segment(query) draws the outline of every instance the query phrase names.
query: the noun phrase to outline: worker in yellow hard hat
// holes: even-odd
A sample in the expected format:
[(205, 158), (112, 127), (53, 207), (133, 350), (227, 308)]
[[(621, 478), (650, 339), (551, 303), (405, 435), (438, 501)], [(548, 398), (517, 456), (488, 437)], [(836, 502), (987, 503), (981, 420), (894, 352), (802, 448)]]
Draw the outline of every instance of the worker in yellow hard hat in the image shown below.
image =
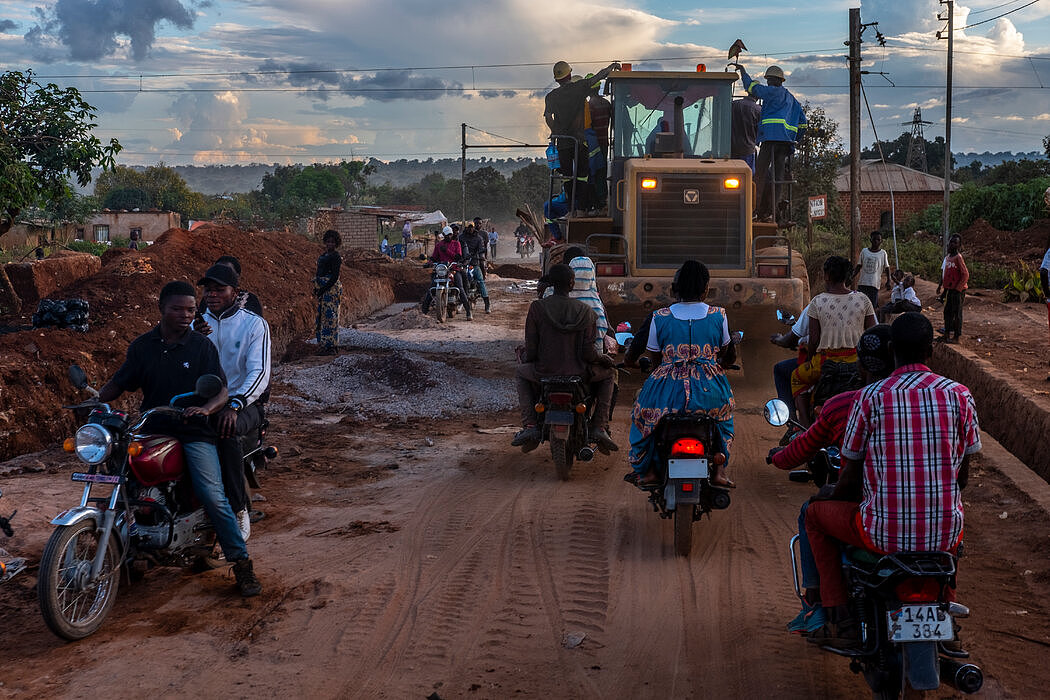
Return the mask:
[[(584, 109), (593, 84), (603, 80), (611, 71), (619, 69), (619, 63), (614, 62), (586, 80), (578, 79), (574, 82), (570, 65), (564, 61), (559, 61), (553, 65), (553, 76), (559, 86), (546, 95), (544, 117), (558, 153), (559, 171), (571, 179), (565, 183), (564, 187), (571, 203), (570, 209), (595, 209), (597, 204), (590, 180), (590, 170), (588, 160), (589, 151), (584, 132)], [(571, 199), (575, 191), (575, 202)]]

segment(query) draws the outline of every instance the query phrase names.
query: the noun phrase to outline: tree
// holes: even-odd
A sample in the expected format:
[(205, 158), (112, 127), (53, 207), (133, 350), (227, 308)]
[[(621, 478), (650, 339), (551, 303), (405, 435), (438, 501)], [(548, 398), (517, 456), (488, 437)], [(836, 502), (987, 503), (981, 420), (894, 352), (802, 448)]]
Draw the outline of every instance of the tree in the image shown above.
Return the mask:
[(1044, 148), (1044, 152), (1050, 159), (1050, 134), (1049, 136), (1044, 137), (1042, 143)]
[(91, 132), (97, 126), (95, 108), (83, 100), (79, 92), (72, 87), (63, 89), (54, 84), (43, 86), (34, 80), (32, 71), (0, 73), (0, 237), (9, 230), (23, 209), (65, 197), (70, 193), (69, 178), (75, 178), (80, 186), (85, 186), (91, 182), (92, 168), (98, 166), (105, 170), (114, 167), (114, 158), (122, 148), (115, 138), (105, 145)]
[(101, 174), (96, 180), (94, 193), (105, 208), (118, 209), (158, 209), (179, 213), (184, 220), (203, 218), (206, 208), (203, 195), (191, 190), (183, 178), (172, 168), (162, 162), (141, 170), (125, 166), (115, 166), (112, 171)]
[(793, 216), (796, 221), (806, 221), (808, 217), (808, 196), (827, 194), (830, 220), (841, 219), (841, 211), (837, 205), (835, 182), (838, 169), (845, 160), (845, 152), (838, 135), (838, 124), (828, 117), (822, 107), (812, 107), (808, 101), (803, 106), (808, 124), (803, 141), (793, 160), (793, 176), (797, 184), (793, 192)]
[(150, 209), (152, 205), (150, 195), (146, 190), (136, 187), (123, 187), (116, 189), (109, 190), (102, 202), (102, 207), (106, 209), (119, 210)]

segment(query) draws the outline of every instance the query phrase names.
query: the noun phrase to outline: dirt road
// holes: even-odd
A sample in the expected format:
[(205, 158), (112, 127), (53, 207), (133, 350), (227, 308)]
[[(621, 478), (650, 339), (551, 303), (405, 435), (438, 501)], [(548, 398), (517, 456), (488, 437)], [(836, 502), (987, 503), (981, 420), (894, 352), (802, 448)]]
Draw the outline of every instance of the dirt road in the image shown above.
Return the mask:
[[(116, 609), (99, 634), (78, 644), (61, 643), (45, 629), (36, 607), (33, 570), (0, 590), (6, 653), (0, 695), (19, 697), (179, 696), (212, 697), (504, 698), (517, 696), (570, 698), (861, 697), (867, 689), (843, 659), (825, 655), (783, 629), (798, 607), (790, 588), (787, 547), (800, 503), (812, 492), (764, 464), (764, 455), (780, 433), (764, 423), (757, 408), (772, 388), (739, 389), (732, 475), (738, 484), (731, 507), (698, 524), (691, 558), (675, 558), (671, 548), (671, 523), (652, 514), (642, 493), (623, 483), (624, 452), (575, 467), (570, 483), (557, 482), (547, 453), (522, 454), (507, 447), (514, 414), (466, 415), (461, 419), (364, 419), (331, 409), (295, 410), (275, 418), (271, 438), (284, 454), (263, 476), (266, 518), (255, 526), (249, 545), (265, 588), (262, 597), (243, 602), (224, 571), (191, 576), (170, 568), (150, 571), (143, 582), (123, 587)], [(986, 673), (985, 697), (1036, 697), (1050, 687), (1047, 664), (1050, 565), (1045, 557), (1050, 518), (987, 459), (979, 463), (967, 494), (967, 551), (958, 598), (975, 609), (964, 636)], [(77, 500), (79, 492), (66, 480), (71, 462), (50, 453), (22, 461), (44, 471), (0, 479), (4, 508), (18, 507), (17, 536), (6, 545), (38, 561), (54, 513)], [(471, 338), (503, 351), (519, 331), (528, 297), (501, 291), (493, 292), (495, 314), (424, 330), (383, 331), (390, 337), (441, 344)], [(431, 355), (482, 377), (507, 376), (512, 358), (503, 353), (483, 363), (434, 351)], [(618, 406), (614, 437), (626, 448), (627, 401)], [(288, 384), (277, 387), (275, 403), (295, 392)], [(638, 376), (626, 380), (622, 396), (632, 396)], [(321, 364), (322, 358), (303, 358), (295, 366)]]

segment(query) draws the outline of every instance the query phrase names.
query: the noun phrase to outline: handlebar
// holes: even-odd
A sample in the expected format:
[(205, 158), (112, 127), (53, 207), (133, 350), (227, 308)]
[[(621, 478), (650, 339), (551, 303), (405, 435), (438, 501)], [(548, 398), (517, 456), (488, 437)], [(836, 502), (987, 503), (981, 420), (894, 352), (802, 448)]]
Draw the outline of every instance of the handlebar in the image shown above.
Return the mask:
[(184, 413), (185, 409), (179, 407), (167, 406), (159, 406), (148, 410), (141, 415), (138, 420), (129, 428), (129, 432), (134, 433), (138, 431), (147, 422), (149, 418), (155, 415), (166, 414), (180, 416)]

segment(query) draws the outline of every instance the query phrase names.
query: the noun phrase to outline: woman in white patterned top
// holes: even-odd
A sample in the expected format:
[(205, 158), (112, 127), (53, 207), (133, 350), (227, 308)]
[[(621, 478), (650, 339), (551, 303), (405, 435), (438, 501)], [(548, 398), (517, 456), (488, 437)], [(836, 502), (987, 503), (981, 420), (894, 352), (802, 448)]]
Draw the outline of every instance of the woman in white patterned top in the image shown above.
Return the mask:
[(846, 284), (852, 269), (851, 263), (843, 257), (831, 256), (824, 263), (825, 292), (816, 296), (811, 300), (808, 312), (810, 327), (809, 359), (794, 371), (791, 378), (792, 388), (800, 421), (807, 425), (810, 421), (808, 397), (803, 394), (816, 384), (826, 362), (853, 363), (857, 362), (856, 345), (864, 331), (876, 324), (875, 311), (867, 295), (849, 289)]

